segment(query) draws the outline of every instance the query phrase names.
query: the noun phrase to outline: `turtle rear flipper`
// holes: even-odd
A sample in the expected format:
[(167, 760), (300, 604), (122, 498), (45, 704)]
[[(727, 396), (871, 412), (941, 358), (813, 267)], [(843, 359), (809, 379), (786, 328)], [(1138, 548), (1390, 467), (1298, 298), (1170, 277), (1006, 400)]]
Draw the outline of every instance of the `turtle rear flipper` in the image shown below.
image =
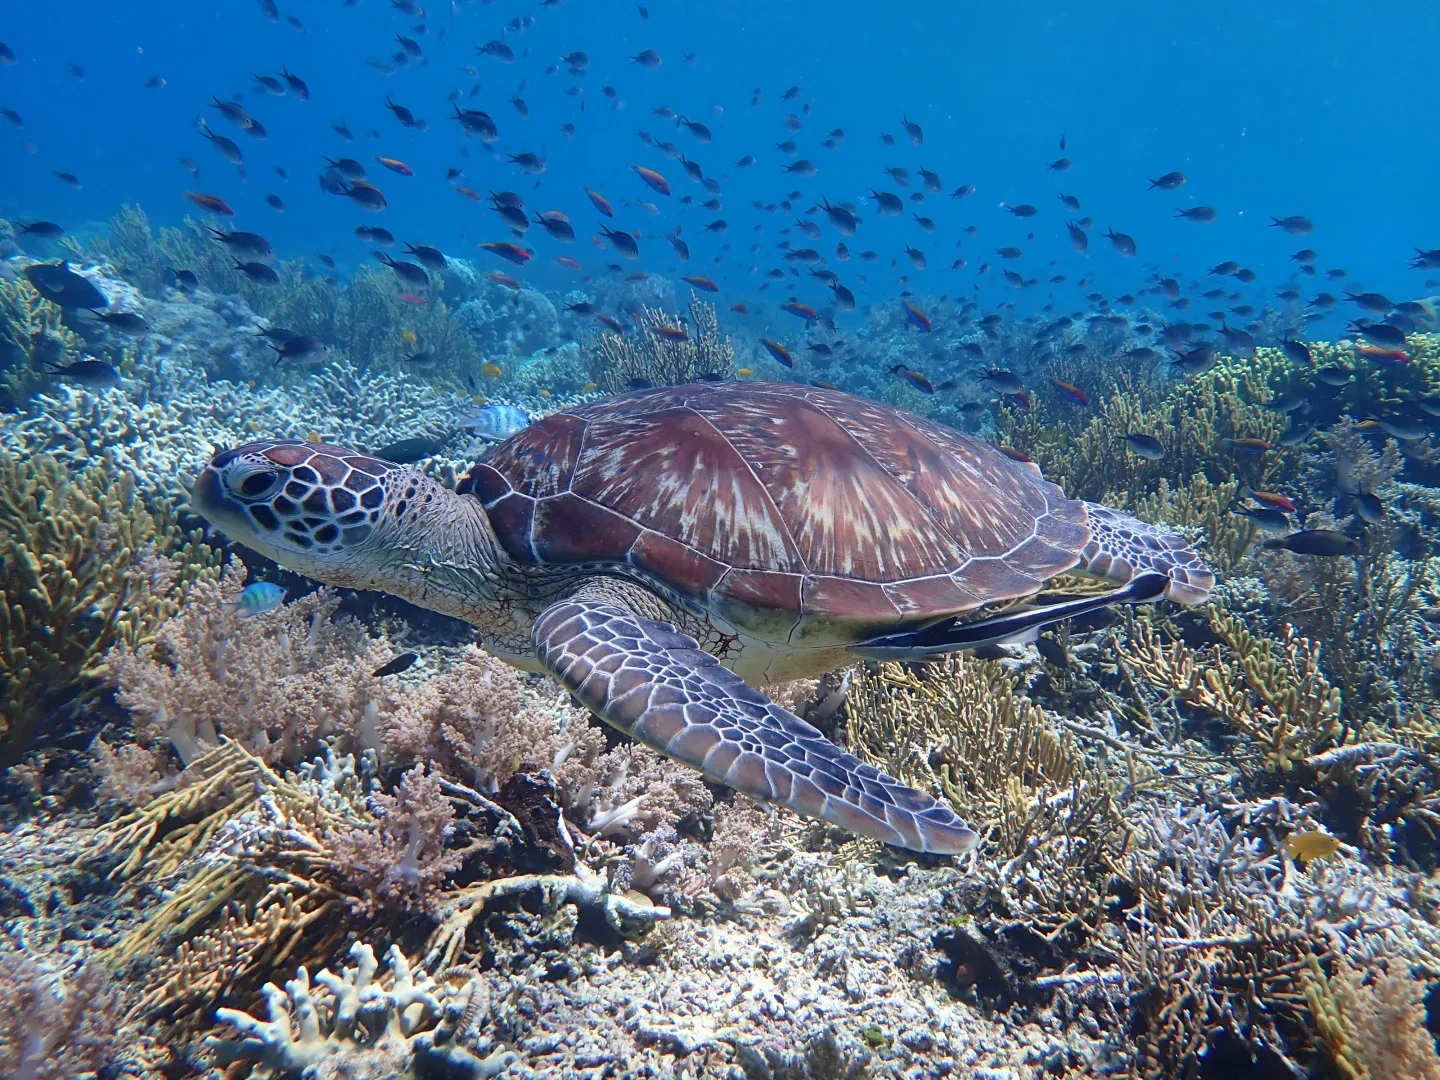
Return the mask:
[(989, 646), (1033, 642), (1043, 627), (1113, 605), (1149, 603), (1163, 598), (1173, 583), (1162, 574), (1148, 572), (1136, 576), (1120, 588), (1108, 593), (966, 622), (949, 620), (915, 631), (877, 637), (850, 647), (850, 653), (869, 659), (896, 661), (924, 661), (952, 652)]
[(639, 617), (623, 605), (605, 600), (574, 598), (548, 607), (534, 623), (533, 638), (539, 660), (595, 715), (644, 744), (764, 804), (777, 804), (899, 847), (937, 854), (956, 854), (972, 849), (978, 837), (948, 806), (906, 786), (832, 744), (812, 726), (768, 700), (671, 625)]
[(1123, 585), (1146, 573), (1161, 573), (1170, 580), (1164, 592), (1165, 598), (1189, 606), (1205, 603), (1216, 580), (1200, 554), (1175, 533), (1100, 504), (1086, 502), (1085, 507), (1092, 537), (1080, 554), (1079, 571)]

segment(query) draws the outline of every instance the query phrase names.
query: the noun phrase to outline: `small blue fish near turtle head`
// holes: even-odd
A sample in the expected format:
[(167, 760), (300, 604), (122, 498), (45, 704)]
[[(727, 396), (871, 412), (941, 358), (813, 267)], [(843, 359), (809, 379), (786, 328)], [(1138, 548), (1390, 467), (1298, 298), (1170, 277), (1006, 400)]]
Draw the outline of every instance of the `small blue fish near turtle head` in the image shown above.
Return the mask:
[(531, 421), (526, 412), (517, 406), (506, 404), (496, 404), (484, 407), (472, 417), (461, 422), (461, 427), (489, 441), (502, 441), (530, 426)]
[(272, 583), (258, 582), (247, 586), (235, 602), (235, 610), (243, 619), (271, 611), (281, 606), (287, 594), (286, 589)]

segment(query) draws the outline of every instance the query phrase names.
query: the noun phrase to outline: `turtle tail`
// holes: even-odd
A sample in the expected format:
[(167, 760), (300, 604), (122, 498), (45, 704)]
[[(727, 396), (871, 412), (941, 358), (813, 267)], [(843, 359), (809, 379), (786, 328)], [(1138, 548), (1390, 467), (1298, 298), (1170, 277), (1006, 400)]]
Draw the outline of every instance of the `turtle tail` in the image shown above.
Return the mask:
[(1123, 585), (1143, 574), (1160, 573), (1168, 579), (1164, 597), (1189, 607), (1206, 602), (1215, 583), (1214, 575), (1198, 552), (1175, 533), (1102, 505), (1086, 502), (1086, 510), (1092, 538), (1080, 554), (1079, 571)]

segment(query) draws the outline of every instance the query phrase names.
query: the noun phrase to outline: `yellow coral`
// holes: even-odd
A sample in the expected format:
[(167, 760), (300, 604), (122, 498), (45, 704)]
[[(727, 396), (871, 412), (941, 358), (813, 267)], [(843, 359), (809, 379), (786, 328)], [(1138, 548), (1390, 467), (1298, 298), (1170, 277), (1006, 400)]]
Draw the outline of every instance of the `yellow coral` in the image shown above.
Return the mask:
[(691, 323), (686, 340), (671, 340), (656, 333), (657, 328), (674, 326), (673, 318), (658, 309), (643, 307), (637, 317), (637, 334), (631, 339), (608, 333), (601, 335), (598, 348), (603, 371), (600, 382), (612, 393), (627, 390), (636, 379), (655, 386), (690, 384), (712, 373), (725, 380), (733, 374), (734, 350), (728, 338), (720, 335), (715, 308), (692, 294), (689, 306)]
[(75, 474), (47, 454), (24, 460), (0, 455), (0, 669), (7, 687), (0, 703), (0, 737), (9, 755), (23, 751), (49, 701), (89, 697), (99, 690), (108, 671), (107, 654), (114, 645), (137, 647), (150, 638), (162, 622), (177, 611), (192, 584), (216, 576), (217, 556), (194, 535), (183, 535), (170, 511), (149, 509), (136, 494), (132, 478), (97, 463)]

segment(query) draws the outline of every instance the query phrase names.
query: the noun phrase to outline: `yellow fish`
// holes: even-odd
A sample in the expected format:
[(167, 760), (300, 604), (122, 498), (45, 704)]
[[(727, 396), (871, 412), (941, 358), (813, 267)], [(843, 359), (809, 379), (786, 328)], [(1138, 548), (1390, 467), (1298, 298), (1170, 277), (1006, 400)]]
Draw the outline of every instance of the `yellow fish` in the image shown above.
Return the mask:
[(754, 372), (753, 369), (746, 367), (742, 367), (736, 371), (737, 377), (746, 378), (753, 376)]
[(591, 393), (598, 390), (598, 384), (592, 381), (586, 383), (580, 390), (581, 394)]
[(541, 387), (538, 391), (539, 396), (543, 398), (549, 398), (552, 396), (550, 390)]
[(492, 362), (485, 362), (482, 366), (482, 372), (487, 376), (497, 378), (503, 376), (503, 369), (498, 365)]
[(485, 397), (481, 395), (473, 395), (472, 400), (474, 404), (483, 406), (486, 402)]
[(413, 329), (405, 329), (402, 334), (402, 341), (407, 345), (415, 345), (418, 341), (418, 337)]
[(305, 441), (309, 443), (323, 443), (324, 441), (323, 437), (317, 433), (311, 432), (306, 435)]
[(1322, 830), (1311, 830), (1301, 833), (1293, 834), (1286, 839), (1286, 850), (1292, 860), (1307, 863), (1332, 856), (1341, 849), (1341, 841), (1332, 835)]

